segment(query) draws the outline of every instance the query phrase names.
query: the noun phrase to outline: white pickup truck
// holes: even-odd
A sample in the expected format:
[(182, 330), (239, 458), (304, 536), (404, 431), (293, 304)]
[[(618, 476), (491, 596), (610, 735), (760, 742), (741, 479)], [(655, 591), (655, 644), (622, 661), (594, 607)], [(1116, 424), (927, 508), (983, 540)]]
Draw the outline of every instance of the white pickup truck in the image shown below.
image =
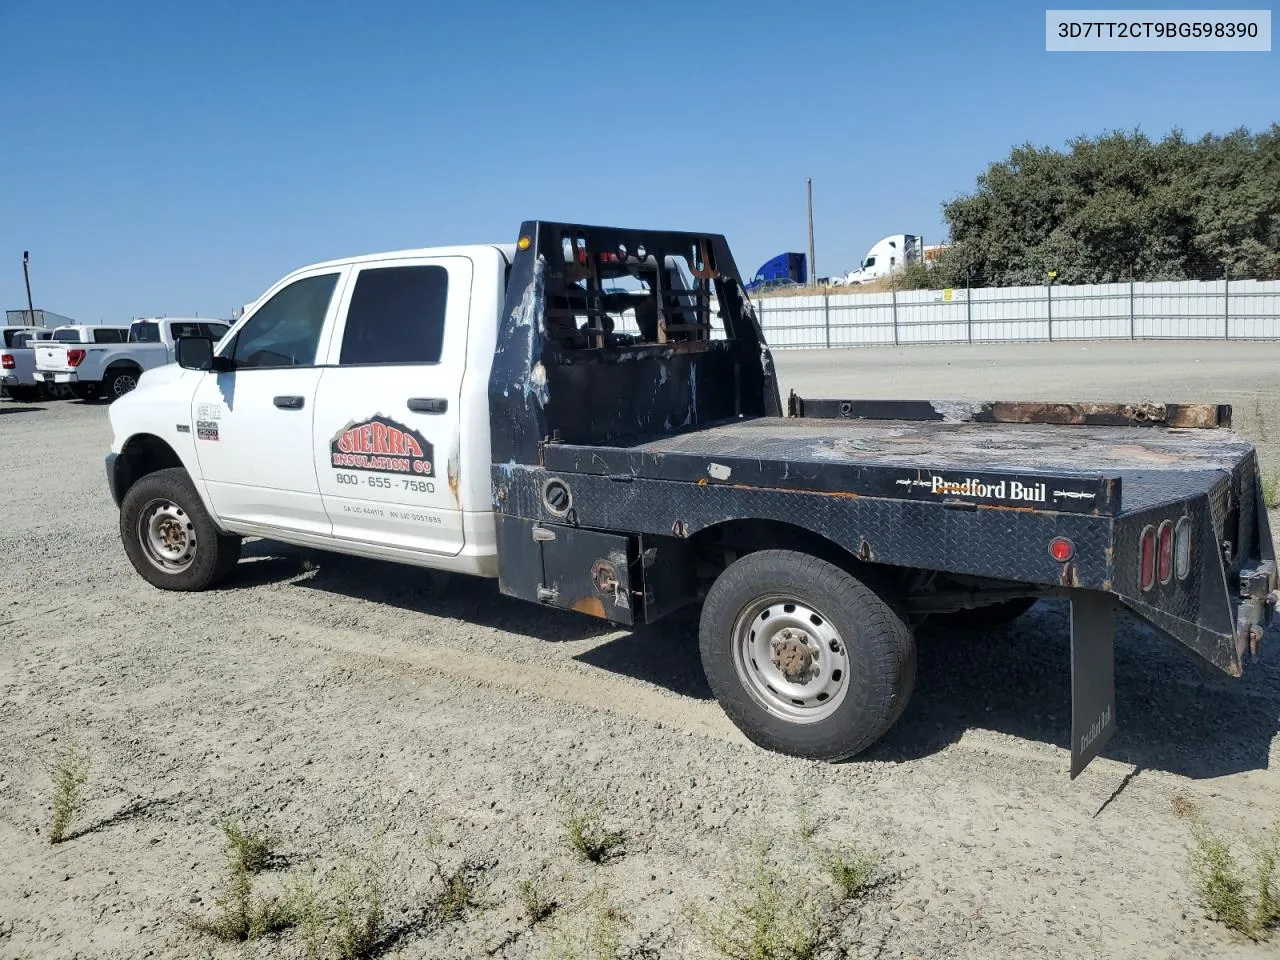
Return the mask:
[(51, 347), (60, 344), (117, 344), (125, 341), (129, 328), (125, 326), (111, 326), (68, 324), (51, 329), (43, 329), (15, 338), (14, 346), (0, 354), (0, 383), (7, 387), (11, 396), (25, 402), (37, 399), (62, 399), (71, 393), (67, 383), (45, 382), (37, 374), (35, 353), (38, 343), (48, 341)]
[(127, 328), (89, 328), (113, 330), (112, 339), (64, 343), (48, 342), (38, 345), (35, 354), (36, 376), (44, 384), (67, 384), (73, 396), (83, 400), (93, 400), (104, 394), (112, 401), (134, 389), (144, 371), (173, 362), (176, 341), (186, 338), (206, 338), (217, 342), (229, 329), (225, 323), (200, 319), (157, 318), (136, 320)]
[(1280, 597), (1280, 583), (1254, 448), (1229, 430), (1230, 408), (1219, 404), (992, 403), (791, 398), (784, 410), (770, 353), (723, 235), (528, 221), (514, 246), (447, 247), (333, 261), (296, 271), (255, 301), (215, 348), (210, 339), (181, 339), (175, 364), (146, 373), (138, 390), (111, 404), (114, 437), (106, 468), (125, 552), (141, 577), (166, 590), (202, 590), (233, 570), (244, 535), (496, 579), (502, 594), (627, 625), (650, 623), (685, 605), (702, 602), (698, 643), (709, 686), (731, 719), (754, 741), (775, 750), (829, 761), (864, 751), (898, 719), (911, 693), (916, 667), (915, 626), (928, 617), (962, 628), (1007, 623), (1045, 596), (1071, 601), (1072, 776), (1105, 748), (1116, 723), (1112, 613), (1122, 606), (1214, 666), (1237, 677), (1254, 658)]
[(51, 339), (54, 330), (37, 327), (6, 326), (0, 328), (0, 388), (13, 400), (25, 403), (39, 399), (46, 392), (44, 387), (36, 383), (34, 363), (34, 341)]

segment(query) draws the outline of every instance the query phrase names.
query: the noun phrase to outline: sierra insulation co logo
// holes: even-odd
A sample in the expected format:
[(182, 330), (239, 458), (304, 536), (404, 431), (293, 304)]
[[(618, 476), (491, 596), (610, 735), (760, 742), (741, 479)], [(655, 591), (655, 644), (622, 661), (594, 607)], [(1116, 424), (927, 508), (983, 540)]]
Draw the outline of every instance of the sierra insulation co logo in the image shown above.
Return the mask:
[(336, 468), (426, 476), (434, 476), (433, 447), (419, 432), (379, 414), (368, 419), (348, 424), (331, 441), (331, 464)]

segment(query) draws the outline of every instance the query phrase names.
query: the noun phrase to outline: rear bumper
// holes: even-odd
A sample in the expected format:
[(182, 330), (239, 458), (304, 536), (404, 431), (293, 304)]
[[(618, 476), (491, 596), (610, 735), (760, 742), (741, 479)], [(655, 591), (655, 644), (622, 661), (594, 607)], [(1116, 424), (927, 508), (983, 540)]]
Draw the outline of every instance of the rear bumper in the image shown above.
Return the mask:
[(75, 383), (80, 381), (79, 375), (74, 372), (60, 372), (40, 371), (36, 373), (36, 378), (39, 382), (64, 384)]

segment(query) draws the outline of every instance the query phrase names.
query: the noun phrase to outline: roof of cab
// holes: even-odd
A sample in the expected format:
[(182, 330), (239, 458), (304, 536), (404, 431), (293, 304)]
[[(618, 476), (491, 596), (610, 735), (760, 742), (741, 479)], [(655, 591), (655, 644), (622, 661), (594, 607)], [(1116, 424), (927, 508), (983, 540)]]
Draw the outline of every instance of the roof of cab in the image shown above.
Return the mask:
[(481, 253), (486, 255), (495, 250), (509, 262), (514, 258), (516, 251), (515, 243), (506, 244), (477, 244), (407, 249), (335, 259), (306, 265), (296, 269), (290, 273), (329, 267), (338, 267), (389, 260), (446, 256), (467, 256)]

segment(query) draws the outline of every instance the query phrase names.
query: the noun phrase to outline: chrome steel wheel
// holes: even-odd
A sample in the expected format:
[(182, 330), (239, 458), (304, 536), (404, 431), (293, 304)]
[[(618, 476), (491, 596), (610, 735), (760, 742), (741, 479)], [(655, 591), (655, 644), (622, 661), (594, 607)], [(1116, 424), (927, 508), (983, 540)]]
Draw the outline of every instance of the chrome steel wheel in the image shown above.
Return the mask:
[(188, 569), (195, 560), (198, 545), (195, 527), (190, 517), (181, 507), (169, 500), (152, 500), (138, 514), (138, 540), (148, 561), (159, 570), (171, 574), (180, 573)]
[(849, 664), (843, 639), (827, 618), (807, 604), (786, 596), (766, 596), (753, 601), (739, 614), (733, 629), (734, 665), (743, 686), (764, 708), (788, 721), (796, 723), (816, 723), (828, 717), (840, 706), (849, 688)]

